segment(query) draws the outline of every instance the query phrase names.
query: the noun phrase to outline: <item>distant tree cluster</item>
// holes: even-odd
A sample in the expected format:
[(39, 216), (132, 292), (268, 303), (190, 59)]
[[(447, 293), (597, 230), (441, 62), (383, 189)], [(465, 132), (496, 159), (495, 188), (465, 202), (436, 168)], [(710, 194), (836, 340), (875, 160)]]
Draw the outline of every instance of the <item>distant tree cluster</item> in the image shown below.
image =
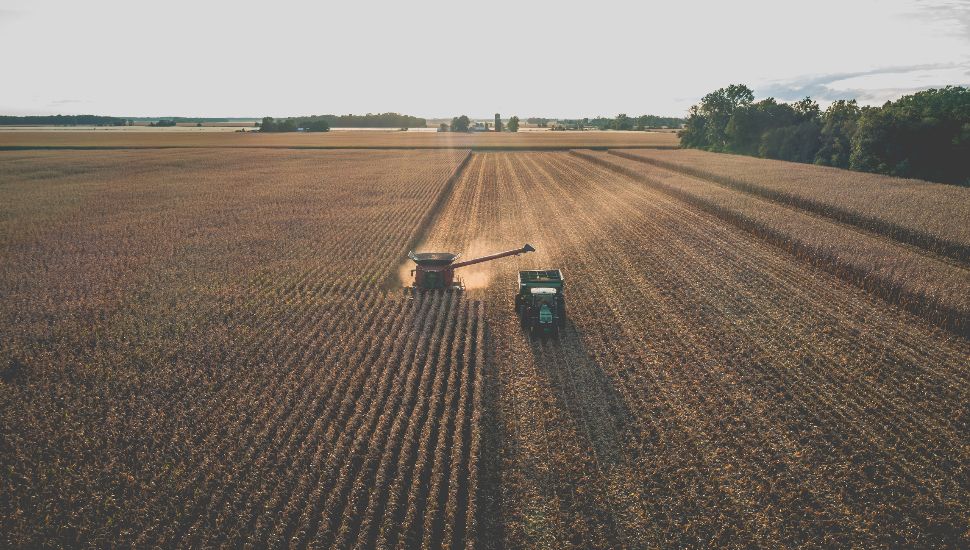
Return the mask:
[(176, 120), (162, 119), (151, 123), (150, 121), (149, 126), (154, 127), (175, 127), (177, 124)]
[(297, 128), (295, 120), (291, 119), (282, 119), (276, 120), (272, 117), (264, 117), (258, 125), (261, 132), (296, 132)]
[(506, 125), (507, 131), (512, 132), (517, 132), (519, 128), (520, 121), (518, 116), (512, 116), (508, 121)]
[(128, 124), (128, 120), (123, 118), (106, 116), (88, 115), (53, 115), (49, 116), (0, 116), (0, 126), (21, 125), (45, 125), (68, 126), (80, 125), (89, 126), (124, 126)]
[(644, 115), (634, 118), (624, 114), (619, 114), (616, 118), (601, 117), (577, 119), (560, 119), (552, 129), (559, 130), (580, 130), (588, 128), (593, 128), (601, 130), (641, 130), (668, 128), (680, 128), (685, 123), (685, 119), (676, 117), (664, 117), (653, 115)]
[(970, 89), (952, 86), (918, 92), (877, 107), (860, 107), (855, 100), (840, 100), (833, 103), (823, 113), (816, 102), (808, 98), (789, 104), (770, 98), (755, 102), (753, 92), (747, 86), (738, 84), (719, 89), (703, 97), (701, 103), (692, 107), (684, 129), (680, 132), (681, 144), (687, 147), (838, 167), (855, 170), (955, 184), (970, 185)]
[(294, 119), (287, 119), (288, 122), (292, 121), (296, 124), (297, 128), (301, 128), (305, 131), (312, 132), (328, 132), (332, 126), (325, 117), (302, 117)]
[[(460, 115), (452, 119), (451, 124), (441, 123), (438, 129), (439, 132), (468, 132), (472, 130), (473, 124), (470, 118), (465, 115)], [(498, 132), (506, 131), (511, 132), (518, 132), (520, 120), (517, 116), (512, 116), (505, 125), (498, 124), (494, 129)], [(487, 121), (483, 128), (487, 131), (492, 127)], [(500, 118), (495, 119), (500, 122)]]
[(652, 115), (641, 115), (635, 119), (634, 130), (656, 129), (671, 128), (681, 128), (687, 120), (680, 117), (668, 117)]
[(426, 119), (395, 113), (381, 113), (379, 114), (353, 115), (320, 115), (284, 118), (275, 120), (271, 117), (265, 117), (259, 125), (262, 132), (292, 132), (300, 130), (314, 132), (324, 132), (334, 128), (395, 128), (402, 129), (427, 127)]
[[(230, 122), (234, 119), (224, 118), (198, 117), (183, 117), (173, 116), (171, 117), (164, 117), (165, 120), (170, 120), (179, 123), (225, 123)], [(147, 118), (134, 118), (133, 120), (137, 122), (153, 122), (157, 120), (161, 120), (163, 119)]]
[(271, 132), (275, 133), (304, 131), (311, 132), (326, 132), (330, 130), (330, 126), (325, 119), (318, 117), (301, 117), (281, 119), (275, 119), (272, 117), (265, 117), (258, 124), (261, 132)]
[(427, 126), (426, 119), (391, 112), (386, 113), (359, 115), (322, 115), (304, 118), (325, 120), (330, 127), (341, 128), (423, 128)]
[(470, 128), (471, 120), (465, 115), (461, 115), (453, 118), (449, 129), (453, 132), (468, 132)]

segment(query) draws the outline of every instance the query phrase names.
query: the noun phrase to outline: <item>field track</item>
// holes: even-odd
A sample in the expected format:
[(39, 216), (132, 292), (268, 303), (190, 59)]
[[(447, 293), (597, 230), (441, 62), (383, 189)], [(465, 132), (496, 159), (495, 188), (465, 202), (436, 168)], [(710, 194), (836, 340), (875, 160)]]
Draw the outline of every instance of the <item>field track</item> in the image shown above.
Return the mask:
[[(907, 314), (668, 194), (580, 158), (562, 153), (490, 153), (475, 155), (429, 236), (428, 248), (463, 250), (533, 243), (536, 256), (483, 268), (469, 278), (490, 281), (483, 295), (499, 388), (503, 451), (501, 495), (506, 543), (511, 547), (735, 545), (789, 546), (812, 543), (869, 546), (927, 537), (951, 546), (966, 538), (967, 490), (958, 464), (966, 460), (967, 345)], [(563, 267), (567, 280), (570, 323), (557, 339), (528, 338), (511, 312), (514, 274), (517, 267)], [(482, 235), (501, 235), (501, 243), (482, 244)]]
[[(461, 548), (805, 547), (970, 546), (970, 342), (965, 335), (969, 278), (963, 260), (930, 241), (917, 241), (764, 191), (682, 168), (662, 151), (560, 151), (202, 149), (107, 151), (0, 151), (0, 423), (0, 546), (80, 545)], [(512, 310), (516, 269), (562, 267), (567, 281), (568, 322), (558, 334), (545, 337), (524, 332)], [(538, 252), (461, 270), (468, 291), (405, 297), (408, 249), (461, 251), (464, 258), (528, 244)], [(936, 224), (931, 231), (963, 246), (960, 230)]]

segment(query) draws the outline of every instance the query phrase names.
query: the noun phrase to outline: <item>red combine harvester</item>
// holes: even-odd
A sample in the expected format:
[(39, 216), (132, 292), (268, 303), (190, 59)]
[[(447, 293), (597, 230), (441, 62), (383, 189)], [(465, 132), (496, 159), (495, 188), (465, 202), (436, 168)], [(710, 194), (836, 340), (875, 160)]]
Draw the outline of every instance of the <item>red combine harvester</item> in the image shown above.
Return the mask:
[(530, 252), (536, 250), (530, 245), (526, 244), (522, 248), (503, 252), (455, 263), (460, 254), (432, 252), (421, 253), (409, 252), (407, 257), (415, 262), (416, 268), (410, 272), (414, 277), (413, 290), (421, 290), (452, 289), (459, 290), (465, 289), (461, 279), (455, 276), (455, 269), (475, 264)]

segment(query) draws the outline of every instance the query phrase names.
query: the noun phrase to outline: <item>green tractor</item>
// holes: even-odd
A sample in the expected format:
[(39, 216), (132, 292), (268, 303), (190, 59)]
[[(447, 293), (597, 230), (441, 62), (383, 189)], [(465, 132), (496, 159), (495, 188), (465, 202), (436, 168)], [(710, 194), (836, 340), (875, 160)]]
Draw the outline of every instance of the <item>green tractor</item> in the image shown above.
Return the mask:
[(518, 277), (519, 291), (515, 298), (515, 309), (520, 318), (522, 325), (533, 331), (538, 329), (549, 331), (559, 329), (565, 323), (565, 310), (564, 281), (561, 271), (557, 270), (540, 270), (520, 271)]

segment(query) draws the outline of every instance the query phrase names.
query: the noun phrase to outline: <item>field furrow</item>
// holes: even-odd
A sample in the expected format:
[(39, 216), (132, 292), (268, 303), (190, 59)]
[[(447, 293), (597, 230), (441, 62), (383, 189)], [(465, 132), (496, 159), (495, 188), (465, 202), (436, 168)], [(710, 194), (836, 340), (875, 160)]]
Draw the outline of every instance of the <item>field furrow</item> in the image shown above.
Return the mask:
[[(383, 289), (430, 214), (469, 160), (468, 151), (388, 152), (245, 152), (199, 150), (177, 154), (172, 151), (65, 153), (60, 162), (77, 162), (77, 169), (38, 169), (50, 161), (47, 153), (10, 164), (23, 174), (3, 182), (3, 225), (13, 228), (0, 243), (5, 263), (0, 278), (4, 295), (4, 327), (3, 360), (25, 364), (31, 376), (3, 386), (4, 440), (11, 442), (2, 462), (13, 479), (36, 479), (35, 453), (50, 453), (57, 475), (31, 484), (32, 494), (4, 493), (18, 512), (3, 517), (6, 543), (31, 547), (37, 540), (72, 545), (130, 542), (139, 545), (283, 545), (324, 536), (352, 542), (361, 523), (381, 456), (397, 460), (401, 449), (388, 435), (394, 418), (405, 429), (413, 422), (405, 400), (408, 377), (409, 354), (440, 358), (439, 364), (413, 364), (473, 381), (476, 357), (450, 352), (465, 345), (464, 326), (479, 326), (477, 305), (456, 298), (441, 304), (443, 315), (432, 315), (431, 300), (407, 300)], [(432, 425), (453, 426), (473, 416), (474, 399), (444, 408), (436, 393)], [(431, 432), (435, 454), (450, 457), (457, 430)], [(437, 518), (437, 492), (434, 502), (415, 502), (411, 512), (415, 524), (425, 525), (425, 507)], [(477, 458), (460, 443), (455, 467), (469, 472)], [(465, 478), (454, 480), (464, 496), (478, 494)], [(103, 419), (97, 431), (78, 428), (95, 416)], [(337, 524), (319, 521), (325, 510), (336, 510)], [(57, 400), (41, 399), (52, 387), (63, 396)], [(32, 522), (45, 509), (47, 527)], [(126, 185), (112, 184), (123, 174)]]
[[(970, 511), (958, 502), (966, 493), (960, 464), (966, 460), (966, 417), (960, 409), (968, 390), (967, 344), (743, 231), (681, 197), (573, 155), (545, 153), (477, 153), (472, 166), (487, 165), (459, 180), (455, 200), (448, 202), (431, 231), (430, 248), (464, 251), (484, 232), (503, 238), (488, 247), (503, 250), (530, 241), (540, 252), (483, 266), (479, 275), (489, 286), (470, 292), (483, 295), (500, 379), (499, 408), (504, 440), (501, 490), (504, 542), (511, 547), (698, 544), (787, 546), (822, 541), (838, 545), (878, 545), (929, 537), (941, 544), (955, 544), (965, 536), (959, 527)], [(515, 269), (559, 266), (566, 273), (569, 322), (556, 336), (544, 338), (523, 332), (511, 311)], [(476, 219), (466, 194), (475, 192), (490, 206)]]
[[(970, 293), (961, 190), (912, 181), (692, 151), (602, 150), (555, 151), (183, 149), (0, 152), (0, 547), (67, 546), (338, 548), (961, 547), (970, 546), (970, 342), (966, 337)], [(524, 326), (514, 309), (518, 270), (555, 268), (563, 270), (567, 311), (563, 325), (552, 331)], [(528, 244), (535, 252), (459, 268), (464, 290), (404, 291), (414, 278), (407, 250), (460, 253), (463, 261)], [(450, 133), (429, 141), (475, 142)]]
[(733, 155), (711, 153), (698, 150), (654, 151), (644, 150), (611, 150), (612, 154), (708, 180), (742, 191), (792, 205), (938, 253), (966, 265), (970, 262), (970, 234), (966, 228), (952, 223), (953, 219), (967, 219), (970, 215), (967, 205), (970, 200), (970, 192), (961, 187), (818, 166)]
[(970, 273), (964, 266), (936, 260), (883, 239), (855, 231), (839, 223), (810, 215), (772, 202), (699, 179), (613, 155), (592, 151), (574, 151), (574, 154), (674, 195), (795, 253), (805, 260), (824, 267), (844, 278), (961, 334), (966, 334), (970, 326)]

